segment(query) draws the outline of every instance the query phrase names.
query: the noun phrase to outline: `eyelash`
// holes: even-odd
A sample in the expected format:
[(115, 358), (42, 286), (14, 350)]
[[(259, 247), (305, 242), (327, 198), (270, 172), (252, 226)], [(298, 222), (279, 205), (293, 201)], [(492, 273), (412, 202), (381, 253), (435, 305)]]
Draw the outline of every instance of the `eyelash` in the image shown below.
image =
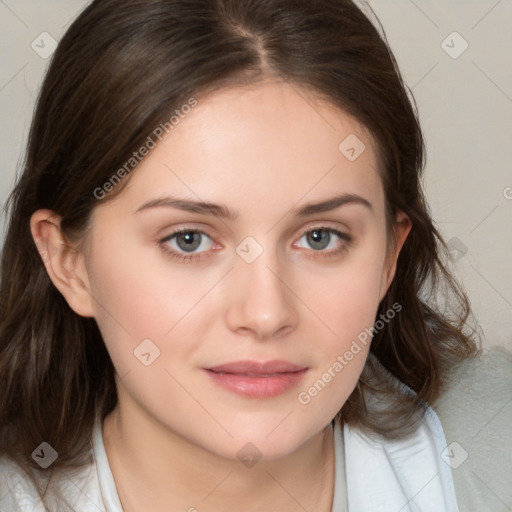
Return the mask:
[[(200, 260), (208, 256), (203, 256), (207, 251), (198, 254), (196, 253), (186, 254), (177, 252), (169, 247), (167, 243), (177, 235), (181, 233), (195, 233), (205, 235), (211, 239), (207, 233), (201, 230), (194, 228), (181, 228), (176, 230), (171, 234), (158, 242), (159, 245), (165, 253), (182, 263), (189, 262), (192, 260)], [(319, 227), (314, 227), (304, 232), (299, 239), (308, 234), (314, 231), (323, 231), (337, 236), (344, 242), (338, 249), (327, 251), (316, 251), (312, 249), (313, 252), (318, 254), (312, 258), (317, 258), (330, 259), (328, 258), (339, 256), (347, 250), (353, 243), (353, 237), (348, 234), (327, 226), (317, 226)]]

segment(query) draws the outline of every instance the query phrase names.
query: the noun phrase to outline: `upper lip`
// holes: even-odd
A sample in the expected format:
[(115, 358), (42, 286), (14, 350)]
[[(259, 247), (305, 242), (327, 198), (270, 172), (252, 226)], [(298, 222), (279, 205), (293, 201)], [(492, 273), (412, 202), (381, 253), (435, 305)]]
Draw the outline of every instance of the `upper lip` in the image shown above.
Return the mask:
[(275, 374), (297, 372), (306, 369), (306, 367), (296, 365), (287, 361), (279, 360), (275, 360), (264, 362), (245, 360), (247, 361), (235, 361), (212, 367), (205, 368), (208, 370), (218, 373), (246, 374), (259, 375)]

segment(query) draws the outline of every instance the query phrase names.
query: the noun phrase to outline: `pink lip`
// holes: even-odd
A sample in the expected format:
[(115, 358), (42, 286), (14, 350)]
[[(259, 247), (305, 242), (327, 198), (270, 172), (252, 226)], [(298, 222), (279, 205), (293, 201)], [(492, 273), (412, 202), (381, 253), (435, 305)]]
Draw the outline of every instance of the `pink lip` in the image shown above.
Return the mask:
[(238, 361), (203, 369), (215, 383), (235, 393), (252, 398), (267, 398), (279, 395), (287, 391), (299, 383), (308, 369), (285, 361), (276, 360), (262, 363), (255, 361)]

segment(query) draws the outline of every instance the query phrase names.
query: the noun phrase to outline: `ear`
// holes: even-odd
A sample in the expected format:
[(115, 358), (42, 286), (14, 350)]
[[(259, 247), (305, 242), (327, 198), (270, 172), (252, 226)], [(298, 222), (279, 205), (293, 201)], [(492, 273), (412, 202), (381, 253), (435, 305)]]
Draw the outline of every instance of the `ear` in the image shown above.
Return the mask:
[(51, 281), (64, 297), (73, 311), (82, 316), (93, 317), (92, 299), (83, 254), (75, 248), (71, 244), (63, 234), (60, 227), (61, 219), (53, 212), (49, 210), (38, 210), (31, 216), (30, 227), (33, 238)]
[(382, 277), (380, 292), (379, 302), (383, 299), (389, 288), (392, 282), (396, 272), (397, 261), (401, 250), (412, 227), (412, 222), (408, 216), (400, 210), (396, 215), (395, 221), (393, 226), (391, 248), (387, 251), (387, 255)]

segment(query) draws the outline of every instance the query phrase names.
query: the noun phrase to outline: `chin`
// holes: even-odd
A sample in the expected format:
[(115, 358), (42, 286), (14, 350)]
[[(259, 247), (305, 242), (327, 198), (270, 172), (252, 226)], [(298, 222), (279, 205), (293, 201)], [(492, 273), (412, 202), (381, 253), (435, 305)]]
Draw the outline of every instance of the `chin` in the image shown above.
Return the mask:
[(282, 415), (278, 420), (274, 419), (272, 421), (260, 422), (258, 427), (253, 424), (241, 426), (229, 430), (234, 437), (223, 444), (227, 450), (223, 453), (224, 457), (241, 459), (244, 455), (256, 457), (263, 461), (270, 461), (280, 459), (291, 454), (312, 437), (322, 431), (321, 425), (313, 425), (309, 426), (302, 421), (298, 421), (298, 418), (293, 418), (293, 412), (288, 419), (284, 419), (287, 415)]

